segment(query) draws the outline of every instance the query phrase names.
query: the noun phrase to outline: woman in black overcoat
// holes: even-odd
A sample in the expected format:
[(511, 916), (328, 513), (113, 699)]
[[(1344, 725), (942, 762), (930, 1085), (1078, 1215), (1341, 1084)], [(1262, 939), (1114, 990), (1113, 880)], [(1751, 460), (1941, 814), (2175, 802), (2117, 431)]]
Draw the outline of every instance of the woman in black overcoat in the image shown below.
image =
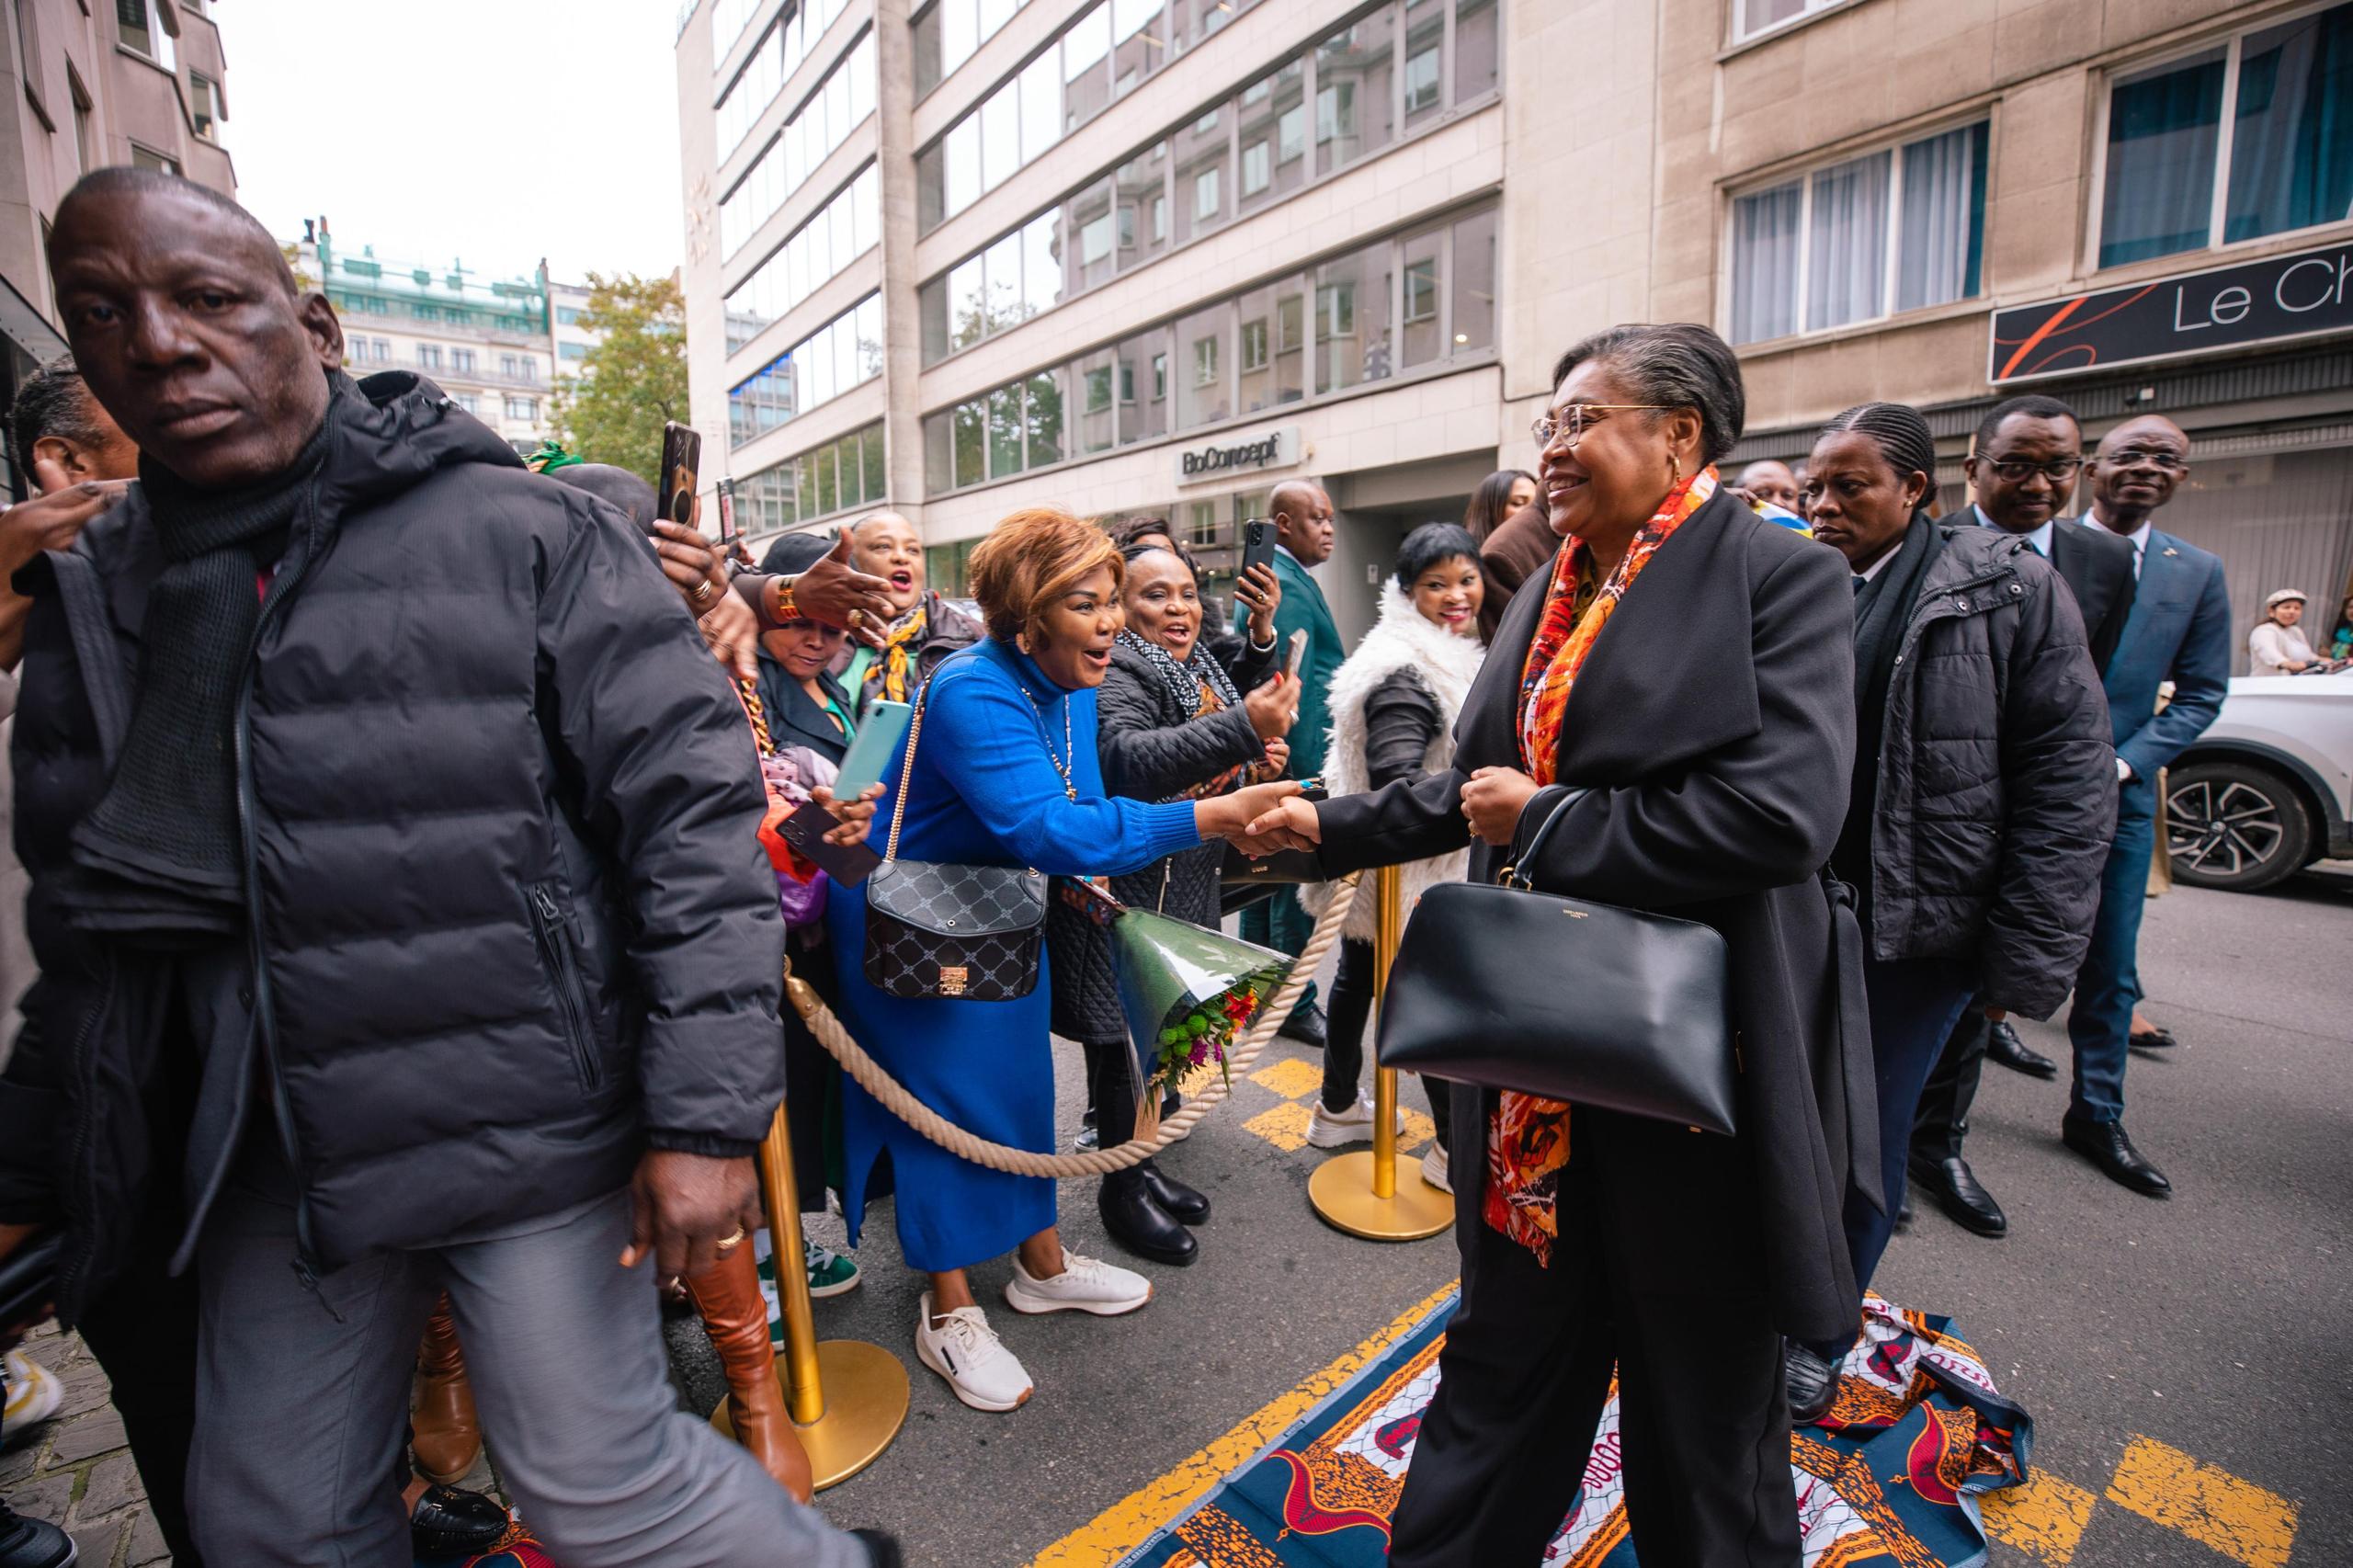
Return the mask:
[[(1457, 1087), (1455, 1182), (1463, 1285), (1392, 1530), (1396, 1568), (1511, 1568), (1536, 1563), (1576, 1491), (1615, 1366), (1620, 1378), (1623, 1476), (1632, 1537), (1644, 1568), (1800, 1562), (1780, 1335), (1827, 1335), (1847, 1326), (1856, 1303), (1841, 1222), (1849, 1126), (1870, 1121), (1868, 1034), (1842, 1027), (1831, 902), (1820, 876), (1844, 817), (1854, 740), (1851, 590), (1837, 553), (1754, 515), (1714, 484), (1713, 465), (1738, 437), (1745, 410), (1735, 357), (1715, 334), (1696, 326), (1637, 326), (1600, 333), (1563, 357), (1539, 433), (1544, 496), (1556, 532), (1573, 539), (1568, 565), (1516, 596), (1463, 710), (1452, 771), (1323, 805), (1285, 801), (1252, 849), (1320, 842), (1326, 874), (1438, 855), (1476, 835), (1471, 876), (1490, 881), (1574, 787), (1586, 789), (1529, 870), (1538, 889), (1700, 921), (1728, 937), (1739, 1067), (1738, 1134), (1728, 1138), (1574, 1106), (1549, 1208), (1539, 1187), (1490, 1217), (1498, 1168), (1525, 1170), (1495, 1143), (1497, 1095)], [(1523, 756), (1520, 731), (1529, 653), (1554, 601), (1574, 624), (1620, 562), (1641, 565), (1575, 671), (1549, 760)], [(1565, 1008), (1577, 1005), (1574, 949), (1564, 939), (1561, 964), (1532, 976)], [(1531, 1195), (1557, 1230), (1548, 1260), (1517, 1234)], [(1657, 542), (1657, 519), (1713, 489)], [(1539, 789), (1529, 767), (1559, 779)]]
[[(1097, 748), (1107, 793), (1154, 801), (1222, 794), (1255, 779), (1281, 777), (1286, 734), (1298, 710), (1298, 684), (1277, 679), (1273, 616), (1281, 594), (1272, 570), (1258, 566), (1236, 586), (1236, 597), (1249, 610), (1250, 635), (1230, 675), (1204, 647), (1206, 619), (1196, 563), (1181, 547), (1155, 536), (1126, 546), (1121, 597), (1127, 619), (1099, 692)], [(1120, 1001), (1108, 935), (1058, 901), (1048, 907), (1053, 1028), (1085, 1047), (1099, 1145), (1112, 1148), (1134, 1136), (1135, 1056)], [(1189, 1228), (1209, 1219), (1210, 1199), (1149, 1161), (1102, 1178), (1097, 1205), (1108, 1233), (1128, 1252), (1163, 1264), (1189, 1265), (1199, 1247)], [(1222, 841), (1212, 841), (1110, 881), (1112, 895), (1128, 904), (1214, 929), (1220, 925)]]

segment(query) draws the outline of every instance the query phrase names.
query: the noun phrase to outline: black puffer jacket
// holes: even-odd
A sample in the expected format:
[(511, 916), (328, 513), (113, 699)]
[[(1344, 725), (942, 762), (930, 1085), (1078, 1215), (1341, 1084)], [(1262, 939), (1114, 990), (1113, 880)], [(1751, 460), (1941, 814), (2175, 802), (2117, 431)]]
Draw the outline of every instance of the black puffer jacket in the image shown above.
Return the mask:
[(2118, 801), (2108, 707), (2075, 601), (2051, 565), (2023, 539), (1981, 528), (1939, 526), (1945, 539), (1910, 609), (1887, 699), (1871, 833), (1871, 950), (1882, 960), (1941, 954), (1973, 954), (1984, 1002), (2038, 1018), (2049, 1017), (2068, 993), (2087, 945)]
[[(1239, 705), (1205, 717), (1180, 709), (1174, 696), (1143, 656), (1117, 644), (1098, 698), (1098, 750), (1106, 790), (1112, 795), (1160, 801), (1193, 789), (1229, 768), (1261, 759), (1265, 747)], [(1098, 1042), (1126, 1038), (1108, 941), (1102, 930), (1057, 901), (1050, 903), (1049, 935), (1054, 982), (1053, 1028), (1070, 1038)], [(1113, 895), (1126, 903), (1212, 928), (1219, 925), (1222, 842), (1211, 842), (1179, 853), (1139, 871), (1110, 879)], [(1274, 649), (1252, 650), (1245, 642), (1242, 657), (1232, 674), (1237, 689), (1247, 692), (1272, 672)]]
[[(782, 1096), (779, 980), (784, 932), (756, 831), (765, 800), (746, 722), (637, 528), (587, 493), (528, 473), (506, 445), (426, 381), (401, 373), (335, 383), (320, 494), (271, 586), (240, 708), (238, 784), (245, 817), (251, 922), (246, 977), (271, 1098), (297, 1187), (299, 1246), (314, 1269), (544, 1213), (620, 1187), (647, 1144), (715, 1154), (749, 1153)], [(0, 1221), (67, 1223), (66, 1314), (116, 1267), (148, 1175), (142, 1098), (160, 1051), (233, 1043), (170, 1039), (156, 960), (92, 942), (69, 926), (56, 892), (72, 828), (101, 795), (122, 735), (148, 589), (163, 562), (145, 503), (139, 490), (20, 581), (36, 595), (15, 744), (17, 846), (34, 880), (28, 917), (42, 972), (0, 1093)]]

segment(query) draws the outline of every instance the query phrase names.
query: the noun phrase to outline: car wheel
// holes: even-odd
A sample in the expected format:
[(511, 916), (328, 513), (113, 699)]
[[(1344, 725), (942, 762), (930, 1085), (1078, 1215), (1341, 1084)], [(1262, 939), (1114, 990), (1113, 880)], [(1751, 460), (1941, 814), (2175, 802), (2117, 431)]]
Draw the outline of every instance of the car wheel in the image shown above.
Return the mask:
[(2284, 777), (2269, 769), (2243, 762), (2217, 759), (2177, 766), (2168, 772), (2167, 828), (2173, 876), (2188, 885), (2234, 891), (2256, 891), (2278, 883), (2302, 867), (2311, 858), (2312, 824), (2299, 792)]

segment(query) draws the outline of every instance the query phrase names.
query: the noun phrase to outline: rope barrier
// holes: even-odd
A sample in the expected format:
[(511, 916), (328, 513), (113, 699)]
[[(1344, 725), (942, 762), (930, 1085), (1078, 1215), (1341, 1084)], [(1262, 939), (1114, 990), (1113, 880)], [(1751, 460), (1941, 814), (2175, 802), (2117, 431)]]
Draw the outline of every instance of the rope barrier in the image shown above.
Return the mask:
[(1335, 893), (1285, 980), (1228, 1061), (1228, 1070), (1162, 1123), (1153, 1139), (1133, 1139), (1112, 1149), (1042, 1154), (983, 1139), (951, 1123), (904, 1088), (851, 1037), (835, 1014), (804, 980), (787, 972), (787, 994), (816, 1039), (860, 1086), (916, 1132), (966, 1161), (1008, 1174), (1057, 1179), (1106, 1175), (1132, 1166), (1185, 1136), (1208, 1112), (1229, 1096), (1232, 1078), (1245, 1075), (1276, 1037), (1341, 931), (1358, 888), (1358, 877), (1353, 873), (1335, 885)]

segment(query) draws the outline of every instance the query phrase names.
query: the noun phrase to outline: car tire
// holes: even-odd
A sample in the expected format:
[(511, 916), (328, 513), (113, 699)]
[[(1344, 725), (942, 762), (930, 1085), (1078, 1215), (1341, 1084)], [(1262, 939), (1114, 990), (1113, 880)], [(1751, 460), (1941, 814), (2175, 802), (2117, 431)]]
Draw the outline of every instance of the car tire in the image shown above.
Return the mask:
[(2218, 758), (2175, 765), (2167, 773), (2167, 831), (2173, 879), (2192, 887), (2250, 892), (2270, 887), (2304, 867), (2314, 856), (2313, 822), (2300, 790), (2280, 773), (2256, 764)]

